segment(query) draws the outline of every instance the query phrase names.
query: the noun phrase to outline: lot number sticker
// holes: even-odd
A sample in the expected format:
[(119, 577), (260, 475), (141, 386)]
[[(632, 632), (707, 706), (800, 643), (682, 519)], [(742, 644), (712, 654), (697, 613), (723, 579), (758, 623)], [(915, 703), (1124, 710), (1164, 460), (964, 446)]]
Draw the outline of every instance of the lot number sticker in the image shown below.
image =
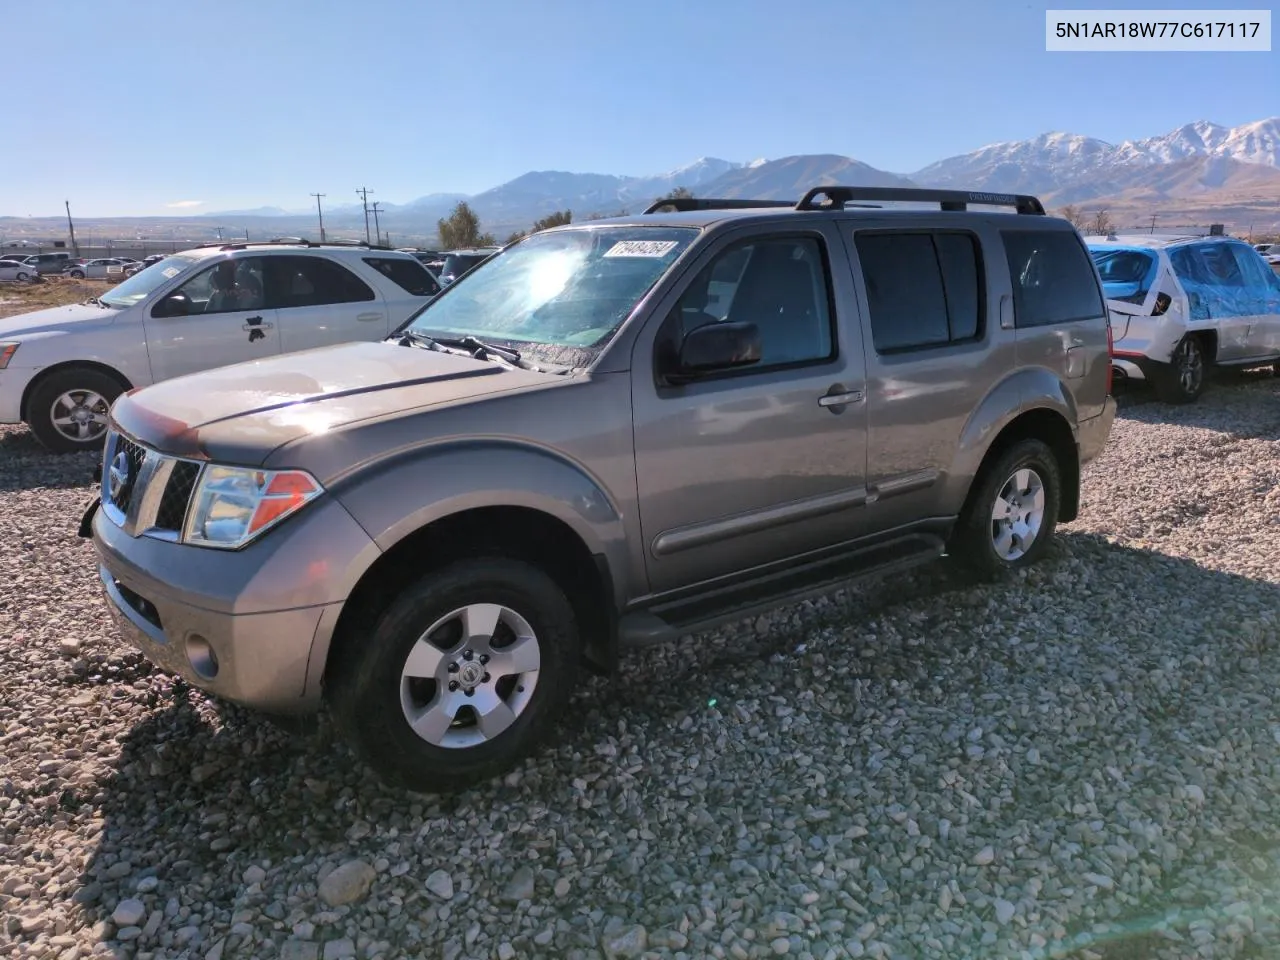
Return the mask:
[(629, 257), (660, 258), (664, 256), (677, 246), (678, 241), (651, 241), (629, 240), (618, 242), (602, 256), (607, 257)]
[(174, 267), (170, 267), (162, 270), (162, 275), (169, 279), (176, 275), (180, 272), (179, 268)]

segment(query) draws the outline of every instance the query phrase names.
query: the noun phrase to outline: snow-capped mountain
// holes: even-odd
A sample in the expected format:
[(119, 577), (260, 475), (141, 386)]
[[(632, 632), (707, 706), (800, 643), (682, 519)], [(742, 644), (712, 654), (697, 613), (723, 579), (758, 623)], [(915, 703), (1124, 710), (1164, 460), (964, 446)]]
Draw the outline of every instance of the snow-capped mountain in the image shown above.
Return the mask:
[(1192, 122), (1163, 135), (1113, 144), (1093, 138), (1067, 133), (1047, 133), (1031, 139), (994, 144), (937, 162), (909, 175), (918, 184), (941, 187), (972, 187), (1001, 191), (1050, 192), (1062, 189), (1073, 182), (1096, 176), (1123, 180), (1126, 170), (1145, 180), (1150, 179), (1149, 171), (1138, 172), (1140, 168), (1202, 158), (1215, 158), (1280, 168), (1280, 116), (1229, 128), (1209, 121)]

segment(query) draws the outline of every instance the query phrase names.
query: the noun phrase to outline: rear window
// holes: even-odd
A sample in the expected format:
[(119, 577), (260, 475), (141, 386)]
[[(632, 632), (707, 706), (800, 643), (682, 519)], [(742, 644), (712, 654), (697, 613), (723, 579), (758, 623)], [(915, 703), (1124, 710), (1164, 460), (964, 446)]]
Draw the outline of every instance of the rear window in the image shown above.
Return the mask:
[(1059, 324), (1106, 316), (1106, 310), (1091, 259), (1077, 234), (1065, 231), (1009, 230), (1002, 233), (1014, 293), (1015, 323), (1017, 327), (1033, 327)]
[(1137, 248), (1091, 247), (1091, 254), (1101, 278), (1106, 298), (1140, 304), (1144, 302), (1158, 274), (1159, 261), (1156, 255), (1148, 250)]
[(433, 296), (440, 292), (440, 287), (432, 275), (418, 260), (409, 258), (365, 257), (364, 262), (380, 272), (409, 294), (415, 296)]

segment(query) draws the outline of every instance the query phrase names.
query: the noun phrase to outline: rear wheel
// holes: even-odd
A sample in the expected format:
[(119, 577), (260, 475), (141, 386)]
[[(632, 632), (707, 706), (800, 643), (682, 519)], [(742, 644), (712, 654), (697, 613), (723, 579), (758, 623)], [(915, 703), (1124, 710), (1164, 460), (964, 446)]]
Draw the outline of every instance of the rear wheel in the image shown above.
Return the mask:
[(497, 557), (460, 561), (422, 577), (390, 603), (367, 636), (349, 636), (329, 672), (328, 694), (335, 722), (362, 761), (388, 783), (427, 793), (457, 791), (500, 775), (542, 743), (572, 693), (580, 650), (580, 637), (572, 605), (554, 579), (528, 563)]
[(1028, 439), (1016, 443), (984, 468), (975, 481), (976, 485), (953, 534), (947, 551), (961, 561), (969, 571), (984, 579), (1037, 562), (1047, 549), (1055, 530), (1061, 498), (1061, 480), (1059, 466), (1051, 449), (1043, 441)]
[(27, 412), (28, 422), (38, 441), (51, 451), (65, 453), (95, 450), (101, 447), (107, 428), (107, 417), (111, 404), (126, 389), (119, 381), (103, 371), (87, 367), (68, 367), (55, 372), (37, 384), (30, 395)]
[(1161, 366), (1158, 370), (1153, 385), (1159, 399), (1166, 403), (1183, 404), (1195, 401), (1204, 390), (1208, 364), (1201, 339), (1188, 333), (1179, 342), (1169, 363)]
[(29, 276), (26, 272), (18, 272), (16, 275), (16, 280), (20, 282), (24, 282), (28, 280)]

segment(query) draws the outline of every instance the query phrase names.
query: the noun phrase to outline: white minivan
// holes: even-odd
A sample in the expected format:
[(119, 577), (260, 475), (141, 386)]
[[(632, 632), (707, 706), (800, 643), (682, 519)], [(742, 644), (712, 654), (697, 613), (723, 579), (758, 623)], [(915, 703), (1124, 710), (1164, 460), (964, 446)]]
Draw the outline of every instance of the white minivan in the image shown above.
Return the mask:
[(238, 243), (200, 247), (171, 255), (82, 304), (45, 309), (0, 320), (0, 423), (27, 423), (43, 446), (62, 453), (98, 448), (104, 436), (110, 404), (124, 391), (202, 370), (341, 342), (382, 340), (441, 290), (438, 282), (412, 254), (369, 246), (303, 243)]

